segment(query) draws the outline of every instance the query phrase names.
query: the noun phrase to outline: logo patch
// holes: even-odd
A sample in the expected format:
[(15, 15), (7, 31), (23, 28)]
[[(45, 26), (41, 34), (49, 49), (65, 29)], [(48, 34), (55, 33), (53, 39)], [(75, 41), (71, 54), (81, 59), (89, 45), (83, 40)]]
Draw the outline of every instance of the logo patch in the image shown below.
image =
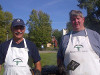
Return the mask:
[(76, 45), (73, 47), (78, 49), (79, 52), (81, 47), (82, 49), (83, 45), (82, 45)]
[(17, 22), (20, 22), (20, 19), (18, 19)]
[(17, 65), (21, 62), (23, 62), (20, 58), (16, 58), (12, 60), (17, 63), (15, 64)]

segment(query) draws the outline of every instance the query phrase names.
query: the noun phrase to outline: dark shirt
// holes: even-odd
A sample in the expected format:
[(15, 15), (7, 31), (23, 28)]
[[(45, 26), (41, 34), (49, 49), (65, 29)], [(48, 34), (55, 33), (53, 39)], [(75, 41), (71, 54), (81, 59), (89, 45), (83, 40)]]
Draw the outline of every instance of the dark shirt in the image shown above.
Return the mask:
[[(29, 57), (31, 57), (32, 58), (34, 63), (35, 63), (41, 60), (38, 50), (36, 46), (33, 42), (30, 41), (25, 39), (27, 47), (29, 51), (28, 52)], [(9, 45), (11, 41), (10, 39), (9, 41), (7, 41), (1, 44), (0, 47), (0, 64), (3, 64), (5, 62), (5, 58), (8, 50)], [(13, 41), (11, 47), (24, 48), (25, 46), (24, 45), (24, 41), (23, 41), (18, 44)]]

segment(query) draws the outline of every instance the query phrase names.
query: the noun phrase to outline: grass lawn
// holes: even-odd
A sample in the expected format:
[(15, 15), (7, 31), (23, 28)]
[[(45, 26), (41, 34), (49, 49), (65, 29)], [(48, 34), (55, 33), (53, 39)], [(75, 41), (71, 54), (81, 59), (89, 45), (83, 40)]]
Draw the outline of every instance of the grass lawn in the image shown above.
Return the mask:
[(3, 66), (0, 74), (1, 75), (3, 75), (4, 70)]
[(54, 53), (40, 53), (41, 59), (41, 63), (42, 67), (46, 65), (57, 65), (56, 61), (57, 61), (56, 57), (57, 59), (56, 55), (58, 54)]
[[(57, 65), (56, 61), (58, 60), (56, 59), (57, 57), (56, 58), (57, 54), (55, 53), (40, 53), (41, 59), (41, 63), (42, 67), (46, 65)], [(0, 74), (1, 75), (3, 75), (4, 68), (2, 66), (2, 70)]]

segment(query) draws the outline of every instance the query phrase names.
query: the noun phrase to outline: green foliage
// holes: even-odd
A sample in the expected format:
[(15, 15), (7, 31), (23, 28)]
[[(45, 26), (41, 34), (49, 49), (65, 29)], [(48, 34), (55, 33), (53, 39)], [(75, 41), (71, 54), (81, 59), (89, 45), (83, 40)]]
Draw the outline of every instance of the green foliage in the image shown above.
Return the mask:
[(37, 46), (38, 47), (40, 48), (42, 44), (46, 47), (46, 44), (51, 41), (51, 32), (52, 28), (51, 27), (51, 23), (50, 16), (48, 14), (44, 13), (41, 11), (37, 11), (33, 9), (31, 13), (30, 18), (27, 22), (27, 26), (29, 27), (28, 30), (29, 30), (28, 39), (34, 42)]
[(69, 33), (72, 29), (72, 27), (71, 22), (69, 22), (65, 25), (67, 25), (67, 29)]
[(3, 75), (4, 70), (4, 66), (3, 68), (4, 65), (2, 65), (2, 69), (0, 73), (0, 75)]
[(8, 34), (8, 39), (10, 39), (12, 35), (11, 36), (10, 25), (11, 25), (10, 22), (12, 19), (12, 14), (9, 12), (5, 12), (1, 10), (0, 11), (0, 43), (4, 42), (5, 40), (6, 42), (7, 36), (7, 31), (9, 35)]
[(60, 43), (60, 42), (62, 35), (62, 31), (60, 31), (57, 29), (55, 29), (54, 31), (53, 29), (52, 36), (56, 36), (55, 37), (58, 42), (58, 46)]
[(24, 33), (24, 38), (28, 39), (28, 33)]
[(0, 4), (0, 10), (2, 10), (2, 6)]
[(85, 19), (85, 23), (86, 27), (87, 27), (96, 31), (99, 33), (100, 33), (100, 0), (76, 0), (79, 2), (78, 6), (83, 9), (83, 8), (87, 10), (87, 15)]

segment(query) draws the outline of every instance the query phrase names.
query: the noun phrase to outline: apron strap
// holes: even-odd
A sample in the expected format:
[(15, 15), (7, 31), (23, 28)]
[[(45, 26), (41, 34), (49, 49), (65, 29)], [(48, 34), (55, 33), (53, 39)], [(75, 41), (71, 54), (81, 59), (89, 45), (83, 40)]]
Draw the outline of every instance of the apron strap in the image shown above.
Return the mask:
[(25, 48), (27, 48), (26, 42), (24, 38), (23, 37)]

